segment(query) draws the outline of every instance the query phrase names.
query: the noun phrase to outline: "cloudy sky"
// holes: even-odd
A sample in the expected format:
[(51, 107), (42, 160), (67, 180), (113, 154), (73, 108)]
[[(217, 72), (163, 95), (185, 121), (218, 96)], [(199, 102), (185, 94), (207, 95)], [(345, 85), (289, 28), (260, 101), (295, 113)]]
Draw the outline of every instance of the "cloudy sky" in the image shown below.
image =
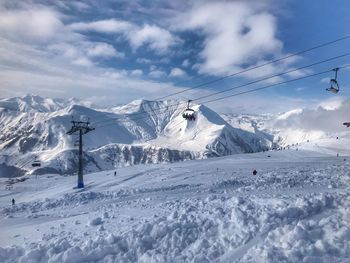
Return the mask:
[[(349, 35), (350, 15), (350, 2), (346, 0), (322, 1), (279, 0), (211, 1), (180, 0), (176, 1), (90, 0), (81, 1), (75, 0), (24, 0), (20, 1), (0, 0), (0, 97), (22, 96), (28, 93), (44, 96), (64, 98), (75, 97), (101, 106), (122, 104), (138, 98), (154, 99), (192, 87), (311, 47)], [(302, 107), (343, 100), (349, 96), (349, 69), (343, 69), (338, 73), (342, 89), (338, 96), (325, 92), (331, 73), (208, 104), (208, 106), (220, 111), (256, 113), (284, 111), (297, 107)], [(240, 85), (268, 76), (291, 70), (350, 52), (350, 38), (343, 41), (272, 64), (176, 95), (170, 98), (183, 100), (192, 99)], [(211, 99), (327, 70), (350, 63), (350, 55), (327, 63), (296, 71), (262, 82), (208, 98)]]

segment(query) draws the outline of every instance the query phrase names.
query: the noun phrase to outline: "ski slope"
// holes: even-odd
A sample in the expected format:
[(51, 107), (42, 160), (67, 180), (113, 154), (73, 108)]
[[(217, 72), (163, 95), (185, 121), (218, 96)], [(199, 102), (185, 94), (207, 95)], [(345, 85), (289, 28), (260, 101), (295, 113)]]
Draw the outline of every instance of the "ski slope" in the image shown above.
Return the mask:
[[(85, 190), (72, 189), (76, 184), (76, 176), (45, 175), (25, 177), (25, 181), (14, 183), (11, 190), (5, 190), (7, 180), (1, 178), (0, 205), (0, 262), (346, 262), (350, 256), (350, 178), (348, 157), (336, 157), (335, 152), (321, 151), (317, 147), (308, 146), (308, 150), (292, 148), (288, 150), (239, 155), (169, 164), (154, 164), (120, 168), (114, 177), (114, 170), (85, 175)], [(16, 199), (16, 205), (10, 205), (12, 197)], [(259, 172), (256, 176), (251, 175), (254, 168)], [(350, 156), (350, 152), (344, 150), (344, 155)]]

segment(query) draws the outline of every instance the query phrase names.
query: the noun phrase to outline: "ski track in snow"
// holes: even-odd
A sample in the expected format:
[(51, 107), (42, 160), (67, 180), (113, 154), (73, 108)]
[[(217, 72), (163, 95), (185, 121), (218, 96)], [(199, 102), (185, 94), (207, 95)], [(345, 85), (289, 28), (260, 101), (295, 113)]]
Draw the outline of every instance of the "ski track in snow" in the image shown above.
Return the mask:
[[(350, 184), (349, 161), (338, 158), (300, 150), (268, 153), (249, 154), (171, 164), (143, 165), (118, 169), (116, 177), (113, 170), (85, 175), (86, 188), (82, 190), (72, 188), (76, 183), (76, 176), (41, 175), (37, 179), (33, 175), (27, 180), (14, 184), (12, 190), (5, 190), (6, 180), (1, 178), (0, 203), (0, 262), (346, 262), (350, 256)], [(9, 205), (12, 197), (16, 199), (16, 206)], [(251, 175), (253, 168), (258, 170), (258, 176)]]

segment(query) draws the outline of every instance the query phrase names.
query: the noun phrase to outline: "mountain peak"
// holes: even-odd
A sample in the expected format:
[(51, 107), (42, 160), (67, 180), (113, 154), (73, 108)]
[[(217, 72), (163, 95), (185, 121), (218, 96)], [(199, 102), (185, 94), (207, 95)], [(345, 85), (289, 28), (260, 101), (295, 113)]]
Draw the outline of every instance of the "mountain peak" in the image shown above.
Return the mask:
[(0, 107), (3, 108), (14, 111), (25, 112), (40, 112), (45, 113), (50, 112), (54, 112), (73, 105), (80, 104), (80, 101), (74, 98), (69, 99), (65, 99), (49, 98), (34, 94), (27, 94), (20, 97), (16, 97), (0, 99)]

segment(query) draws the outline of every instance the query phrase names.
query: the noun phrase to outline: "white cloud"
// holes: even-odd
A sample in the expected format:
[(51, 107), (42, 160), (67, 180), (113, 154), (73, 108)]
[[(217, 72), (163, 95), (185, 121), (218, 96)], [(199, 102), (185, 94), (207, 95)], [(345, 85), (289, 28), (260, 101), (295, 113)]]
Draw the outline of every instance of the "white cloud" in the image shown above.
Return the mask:
[(297, 115), (302, 114), (303, 110), (304, 109), (295, 109), (288, 111), (282, 114), (277, 117), (277, 120), (285, 120), (289, 118), (294, 115)]
[(151, 50), (155, 51), (160, 54), (164, 54), (168, 51), (170, 47), (180, 42), (178, 38), (165, 29), (154, 25), (150, 25), (146, 24), (141, 27), (135, 24), (125, 21), (118, 20), (112, 19), (104, 20), (90, 22), (81, 22), (72, 24), (69, 26), (72, 30), (79, 31), (93, 31), (103, 33), (108, 33), (123, 34), (124, 36), (129, 42), (134, 51), (138, 49), (142, 46), (147, 45)]
[[(268, 84), (272, 84), (283, 81), (283, 78), (280, 76), (278, 76), (271, 78), (268, 77), (276, 75), (286, 70), (286, 65), (282, 64), (280, 64), (277, 68), (276, 66), (272, 64), (268, 64), (268, 65), (254, 69), (255, 70), (245, 72), (240, 75), (244, 76), (246, 78), (255, 79), (259, 79), (270, 78), (265, 80), (267, 81), (261, 82), (260, 83), (260, 84), (264, 84), (264, 83)], [(242, 70), (241, 68), (237, 67), (232, 67), (232, 72), (238, 72)], [(260, 62), (260, 63), (264, 64), (266, 62), (264, 61)]]
[(113, 19), (110, 19), (106, 20), (102, 20), (91, 22), (80, 22), (69, 25), (70, 28), (77, 31), (93, 31), (105, 33), (124, 33), (130, 30), (132, 30), (135, 26), (131, 23), (124, 21)]
[(48, 51), (51, 51), (66, 58), (70, 59), (72, 64), (83, 66), (90, 66), (94, 64), (92, 59), (99, 58), (109, 58), (116, 57), (120, 58), (124, 57), (124, 54), (116, 51), (111, 45), (104, 43), (96, 42), (92, 42), (80, 41), (79, 45), (75, 45), (68, 43), (62, 43), (52, 44), (47, 47)]
[(78, 1), (70, 1), (69, 4), (79, 11), (84, 11), (91, 8), (90, 7), (87, 3), (86, 3)]
[(170, 46), (174, 45), (177, 41), (175, 37), (168, 31), (157, 26), (153, 25), (144, 25), (143, 27), (135, 31), (128, 33), (128, 38), (133, 49), (136, 50), (143, 45), (148, 44), (151, 49), (160, 53), (165, 53)]
[(82, 99), (95, 96), (108, 96), (110, 104), (124, 103), (139, 97), (152, 97), (155, 93), (159, 96), (182, 89), (167, 83), (160, 83), (132, 78), (130, 78), (127, 71), (104, 68), (94, 64), (91, 65), (87, 60), (76, 57), (73, 61), (79, 65), (71, 63), (72, 59), (64, 56), (53, 56), (51, 51), (39, 51), (29, 45), (19, 44), (0, 38), (0, 77), (2, 85), (0, 87), (0, 93), (2, 97), (16, 96), (28, 93), (38, 94), (43, 96), (68, 98), (74, 96)]
[(197, 30), (205, 36), (204, 47), (200, 54), (202, 61), (199, 65), (199, 69), (200, 73), (205, 73), (221, 75), (231, 73), (233, 69), (239, 68), (245, 64), (255, 64), (264, 58), (268, 55), (273, 56), (281, 54), (282, 46), (282, 42), (276, 38), (276, 20), (274, 16), (259, 8), (251, 2), (207, 2), (200, 5), (195, 5), (191, 10), (184, 14), (178, 16), (173, 23), (178, 30)]
[(165, 76), (166, 74), (164, 71), (160, 70), (155, 70), (151, 71), (148, 75), (152, 78), (161, 78)]
[(157, 66), (153, 65), (150, 65), (149, 68), (150, 71), (155, 71), (153, 70), (157, 69)]
[(313, 71), (309, 69), (295, 70), (297, 69), (291, 68), (287, 71), (293, 71), (288, 73), (287, 74), (287, 75), (293, 78), (298, 78), (303, 77), (307, 75), (312, 73)]
[(330, 81), (331, 78), (327, 77), (325, 78), (323, 78), (319, 81), (322, 83), (328, 83), (329, 85)]
[[(100, 94), (114, 100), (114, 104), (145, 96), (151, 97), (153, 93), (166, 94), (180, 90), (167, 83), (160, 83), (142, 80), (139, 76), (149, 77), (155, 79), (166, 77), (174, 55), (178, 55), (177, 50), (171, 51), (172, 47), (181, 43), (172, 27), (168, 28), (165, 19), (158, 14), (149, 20), (144, 20), (144, 17), (132, 17), (137, 23), (114, 19), (109, 19), (69, 24), (73, 21), (81, 21), (78, 13), (66, 15), (57, 11), (73, 11), (72, 5), (67, 2), (67, 9), (57, 7), (57, 3), (53, 9), (48, 3), (46, 8), (43, 0), (40, 5), (36, 5), (33, 0), (24, 0), (27, 4), (24, 8), (21, 1), (4, 0), (11, 4), (0, 5), (0, 75), (1, 83), (0, 92), (4, 97), (12, 94), (37, 93), (47, 96), (58, 94), (62, 96), (92, 97)], [(241, 2), (217, 2), (205, 1), (197, 5), (200, 1), (189, 1), (184, 9), (180, 4), (175, 4), (177, 9), (167, 13), (168, 18), (176, 14), (176, 29), (196, 32), (203, 37), (203, 46), (197, 44), (190, 53), (182, 53), (175, 59), (183, 59), (187, 54), (191, 61), (185, 59), (179, 67), (186, 68), (198, 61), (197, 68), (201, 73), (220, 75), (233, 73), (249, 65), (265, 61), (265, 55), (276, 56), (282, 52), (282, 44), (276, 37), (276, 22), (274, 16), (264, 9), (253, 7), (252, 1)], [(163, 69), (155, 66), (144, 72), (140, 69), (126, 71), (108, 68), (108, 64), (104, 64), (104, 59), (128, 57), (109, 44), (121, 39), (128, 41), (136, 52), (143, 46), (159, 55), (168, 52), (169, 56), (157, 57), (139, 51), (142, 57), (135, 60), (139, 63), (162, 65)], [(283, 109), (291, 104), (281, 100), (271, 107), (271, 97), (265, 98), (262, 104), (262, 98), (258, 97), (242, 102), (232, 99), (233, 103), (218, 103), (214, 107), (240, 107), (249, 111), (253, 109), (257, 112), (272, 111), (276, 108)], [(275, 64), (244, 74), (245, 78), (258, 78), (281, 71), (291, 66), (292, 61)], [(197, 89), (193, 93), (189, 92), (186, 96), (195, 98), (213, 91)], [(197, 48), (203, 48), (198, 60), (192, 56), (193, 52), (198, 52)], [(173, 69), (168, 76), (182, 75), (181, 71)], [(91, 19), (101, 19), (97, 11)], [(184, 15), (178, 16), (179, 9), (184, 10)], [(89, 31), (103, 33), (104, 36), (93, 34)], [(108, 43), (102, 43), (104, 38), (108, 38)], [(163, 63), (168, 63), (165, 73)], [(105, 13), (112, 16), (117, 13)], [(89, 7), (81, 6), (82, 10)], [(92, 12), (93, 5), (89, 8)], [(131, 55), (131, 60), (136, 56)]]
[(187, 75), (186, 72), (179, 68), (173, 68), (170, 73), (169, 76), (172, 77), (183, 77)]
[(140, 69), (135, 69), (137, 70), (132, 70), (130, 74), (131, 75), (137, 77), (139, 77), (143, 75), (143, 71)]
[(318, 107), (320, 107), (326, 110), (336, 110), (340, 108), (343, 104), (344, 103), (344, 99), (340, 97), (333, 97), (318, 104)]
[(25, 40), (42, 42), (46, 42), (54, 38), (58, 38), (57, 34), (63, 30), (63, 23), (60, 21), (59, 14), (56, 12), (47, 8), (34, 8), (30, 10), (0, 10), (0, 35), (5, 36), (13, 40)]
[(88, 56), (93, 57), (121, 57), (121, 58), (125, 56), (124, 53), (118, 52), (116, 50), (113, 46), (105, 43), (99, 43), (93, 42), (95, 43), (89, 43), (90, 47), (87, 47), (86, 50)]
[(79, 57), (75, 58), (72, 62), (73, 64), (86, 67), (91, 67), (93, 64), (88, 58), (84, 57)]
[[(0, 4), (0, 77), (1, 81), (0, 94), (4, 97), (31, 93), (46, 96), (53, 96), (68, 97), (75, 96), (81, 98), (92, 97), (97, 95), (108, 96), (113, 103), (123, 103), (140, 96), (150, 97), (155, 93), (164, 95), (172, 91), (181, 89), (167, 83), (160, 83), (138, 79), (130, 76), (138, 76), (142, 73), (139, 69), (132, 72), (105, 67), (98, 59), (103, 58), (123, 57), (123, 54), (107, 43), (92, 41), (90, 37), (85, 36), (78, 31), (73, 31), (71, 27), (62, 21), (72, 18), (58, 12), (59, 8), (55, 9), (42, 5), (37, 5), (29, 0), (15, 3), (9, 1), (7, 5)], [(145, 35), (144, 44), (151, 46), (151, 42), (156, 40), (156, 34)], [(167, 74), (157, 71), (150, 74), (155, 77)], [(110, 30), (106, 24), (102, 24), (106, 31)], [(164, 44), (154, 47), (165, 48)]]
[(152, 60), (145, 58), (137, 58), (136, 61), (137, 63), (144, 64), (148, 64), (152, 63)]
[(183, 60), (182, 65), (183, 67), (187, 67), (191, 64), (190, 63), (188, 59), (184, 59), (186, 60)]
[(345, 131), (342, 123), (348, 120), (348, 114), (350, 110), (350, 100), (345, 100), (338, 98), (330, 100), (319, 103), (323, 106), (320, 106), (314, 109), (307, 108), (302, 110), (299, 114), (295, 114), (291, 115), (286, 118), (281, 120), (277, 120), (275, 124), (278, 127), (293, 127), (293, 129), (298, 129), (308, 131), (336, 132)]
[(102, 75), (105, 77), (115, 80), (120, 80), (126, 77), (127, 75), (127, 71), (123, 70), (118, 71), (114, 70), (115, 71), (110, 70), (108, 71), (107, 71)]
[(118, 52), (113, 46), (106, 43), (96, 42), (82, 41), (78, 41), (78, 46), (68, 42), (57, 43), (48, 45), (47, 49), (54, 52), (58, 55), (61, 55), (67, 58), (71, 59), (72, 63), (77, 65), (86, 66), (90, 66), (95, 63), (93, 63), (92, 59), (101, 58), (124, 58), (124, 53)]
[(83, 35), (73, 31), (62, 22), (64, 16), (53, 9), (42, 5), (29, 4), (25, 1), (19, 3), (11, 8), (6, 8), (7, 4), (0, 9), (0, 37), (18, 43), (32, 45), (39, 49), (51, 52), (55, 55), (63, 56), (70, 59), (71, 64), (89, 67), (94, 64), (94, 60), (99, 58), (124, 57), (123, 53), (119, 52), (112, 46), (106, 43), (90, 41), (86, 40)]

